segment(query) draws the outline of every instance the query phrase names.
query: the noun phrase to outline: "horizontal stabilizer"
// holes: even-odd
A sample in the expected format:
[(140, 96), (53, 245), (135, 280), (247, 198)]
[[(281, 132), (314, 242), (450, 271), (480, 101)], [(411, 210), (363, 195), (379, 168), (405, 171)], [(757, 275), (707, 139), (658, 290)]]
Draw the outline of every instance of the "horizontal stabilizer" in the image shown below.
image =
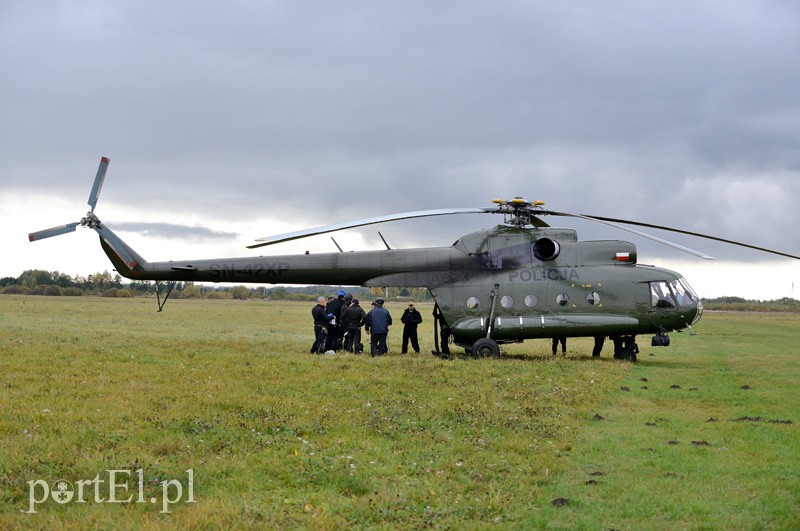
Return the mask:
[(194, 272), (198, 270), (198, 268), (194, 266), (190, 265), (181, 266), (175, 265), (171, 265), (171, 269), (175, 271), (187, 271)]

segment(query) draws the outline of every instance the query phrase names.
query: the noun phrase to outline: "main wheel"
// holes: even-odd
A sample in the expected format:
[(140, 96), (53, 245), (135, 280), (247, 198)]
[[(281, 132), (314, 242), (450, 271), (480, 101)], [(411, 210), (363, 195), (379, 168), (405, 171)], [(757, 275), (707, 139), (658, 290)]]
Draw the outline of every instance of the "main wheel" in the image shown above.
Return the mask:
[(637, 360), (637, 355), (639, 352), (639, 348), (635, 341), (635, 336), (625, 336), (621, 337), (616, 337), (612, 338), (614, 342), (614, 359), (626, 360), (634, 362)]
[(479, 338), (471, 347), (473, 358), (489, 358), (487, 357), (498, 358), (500, 355), (500, 349), (498, 343), (489, 338)]

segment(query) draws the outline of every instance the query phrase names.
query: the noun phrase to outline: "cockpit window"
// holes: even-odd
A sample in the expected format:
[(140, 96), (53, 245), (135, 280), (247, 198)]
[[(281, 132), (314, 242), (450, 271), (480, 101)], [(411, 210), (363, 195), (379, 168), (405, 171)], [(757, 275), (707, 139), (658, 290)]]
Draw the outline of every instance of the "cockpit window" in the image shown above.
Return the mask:
[(689, 304), (695, 301), (696, 297), (689, 286), (685, 282), (682, 278), (671, 282), (671, 286), (676, 299), (679, 306)]
[(700, 302), (700, 298), (691, 286), (686, 280), (686, 279), (681, 277), (679, 280), (680, 284), (684, 287), (685, 291), (691, 296), (693, 301)]
[(668, 282), (664, 281), (650, 282), (651, 294), (651, 306), (655, 308), (673, 308), (676, 306), (674, 298), (669, 288)]

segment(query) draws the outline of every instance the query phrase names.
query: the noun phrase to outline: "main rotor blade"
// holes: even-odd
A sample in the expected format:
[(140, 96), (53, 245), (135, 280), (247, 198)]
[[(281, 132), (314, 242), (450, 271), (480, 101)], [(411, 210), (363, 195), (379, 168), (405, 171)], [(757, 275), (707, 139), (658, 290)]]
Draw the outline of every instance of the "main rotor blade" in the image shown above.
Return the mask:
[(572, 216), (604, 224), (641, 236), (671, 247), (707, 260), (715, 260), (714, 257), (706, 254), (664, 239), (627, 227), (608, 221), (599, 219), (591, 216), (576, 214), (572, 214)]
[(497, 212), (497, 208), (460, 208), (456, 209), (446, 209), (415, 211), (388, 215), (345, 222), (271, 236), (256, 239), (259, 243), (247, 246), (247, 248), (255, 248), (278, 243), (341, 230), (363, 226), (391, 221), (424, 217), (458, 214), (491, 213)]
[[(752, 249), (777, 255), (800, 260), (800, 256), (793, 255), (783, 252), (736, 241), (691, 231), (670, 227), (647, 223), (621, 219), (590, 215), (583, 215), (550, 211), (545, 211), (546, 214), (576, 217), (580, 217), (609, 225), (613, 223), (619, 223), (646, 227), (698, 237), (730, 244)], [(639, 234), (654, 240), (659, 241), (656, 237), (643, 233), (639, 233), (628, 228), (616, 225), (612, 225), (618, 228)], [(667, 243), (668, 245), (677, 246), (677, 244)]]
[(106, 157), (101, 157), (101, 160), (98, 169), (88, 201), (88, 204), (91, 208), (92, 213), (96, 206), (97, 201), (102, 188), (110, 160)]
[(76, 222), (43, 230), (31, 233), (29, 233), (29, 241), (31, 242), (75, 231), (80, 222)]

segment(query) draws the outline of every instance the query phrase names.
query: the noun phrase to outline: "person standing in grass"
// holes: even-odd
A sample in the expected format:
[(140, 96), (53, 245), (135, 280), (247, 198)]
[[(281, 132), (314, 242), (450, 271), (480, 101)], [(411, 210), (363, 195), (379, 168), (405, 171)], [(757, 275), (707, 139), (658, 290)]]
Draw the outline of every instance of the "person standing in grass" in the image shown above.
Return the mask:
[(333, 319), (333, 315), (326, 310), (326, 299), (321, 296), (317, 298), (317, 304), (311, 311), (314, 322), (314, 329), (315, 339), (310, 352), (313, 354), (320, 354), (326, 351), (327, 328), (329, 324)]
[(563, 356), (566, 356), (566, 337), (553, 337), (552, 340), (552, 355), (556, 357), (557, 349), (559, 342), (561, 343), (562, 353)]
[(337, 297), (327, 302), (327, 312), (333, 315), (334, 319), (328, 326), (327, 349), (337, 351), (341, 349), (342, 337), (343, 332), (340, 321), (341, 312), (345, 306), (345, 298), (346, 294), (342, 289), (337, 293)]
[(388, 351), (387, 342), (389, 327), (392, 323), (392, 319), (390, 313), (383, 307), (384, 301), (381, 297), (375, 301), (375, 306), (367, 315), (365, 326), (368, 335), (370, 335), (371, 353), (372, 357), (384, 355)]
[(592, 353), (592, 357), (599, 357), (601, 353), (605, 340), (605, 336), (594, 336), (594, 347)]
[(437, 324), (439, 329), (441, 332), (441, 354), (450, 355), (449, 343), (451, 335), (449, 326), (437, 302), (434, 306), (433, 315), (435, 321), (434, 324), (434, 339), (437, 350), (431, 353), (438, 355), (439, 351), (438, 350), (440, 346), (436, 333), (437, 333)]
[(419, 353), (420, 349), (418, 339), (417, 327), (423, 320), (420, 312), (416, 310), (413, 303), (409, 303), (401, 318), (401, 322), (404, 324), (402, 342), (402, 353), (406, 354), (408, 350), (408, 346), (409, 340), (415, 353)]
[(343, 310), (340, 318), (344, 333), (344, 340), (343, 347), (345, 351), (358, 354), (363, 353), (363, 345), (361, 342), (361, 327), (365, 324), (367, 315), (365, 311), (360, 306), (358, 299), (352, 299), (351, 304)]

